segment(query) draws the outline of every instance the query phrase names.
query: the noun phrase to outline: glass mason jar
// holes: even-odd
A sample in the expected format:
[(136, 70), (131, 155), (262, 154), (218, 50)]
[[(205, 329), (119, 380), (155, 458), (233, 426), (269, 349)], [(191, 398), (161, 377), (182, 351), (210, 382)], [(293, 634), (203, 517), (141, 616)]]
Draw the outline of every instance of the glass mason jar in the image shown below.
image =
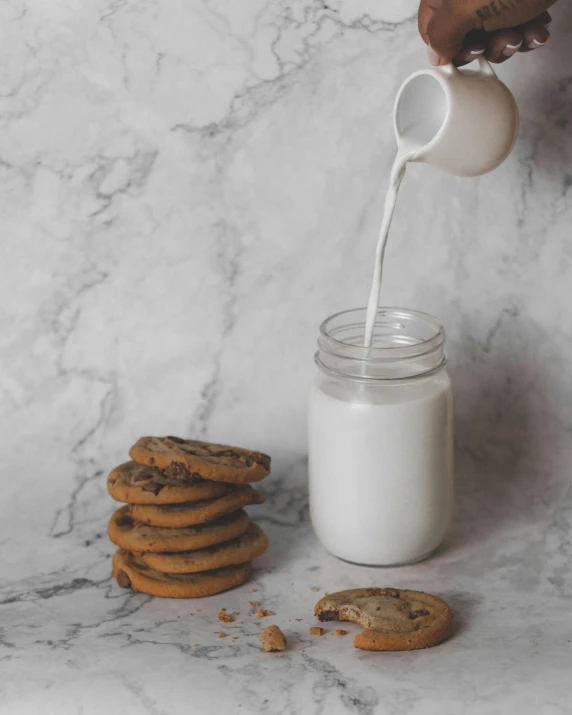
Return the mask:
[(453, 499), (453, 399), (450, 379), (446, 371), (444, 328), (436, 319), (427, 314), (406, 309), (384, 308), (378, 311), (371, 349), (363, 347), (366, 309), (349, 310), (330, 317), (321, 325), (315, 359), (318, 370), (311, 394), (309, 412), (309, 483), (311, 520), (317, 537), (327, 550), (341, 559), (365, 565), (393, 566), (416, 562), (428, 557), (442, 541), (450, 523)]

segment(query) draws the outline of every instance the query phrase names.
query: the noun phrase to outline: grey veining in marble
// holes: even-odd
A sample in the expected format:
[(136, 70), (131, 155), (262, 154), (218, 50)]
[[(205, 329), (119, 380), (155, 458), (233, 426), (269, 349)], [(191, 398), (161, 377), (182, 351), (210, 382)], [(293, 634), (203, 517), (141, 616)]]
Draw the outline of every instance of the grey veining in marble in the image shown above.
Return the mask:
[[(12, 715), (44, 713), (61, 715), (217, 713), (439, 715), (569, 714), (572, 659), (572, 231), (572, 10), (563, 0), (554, 7), (553, 40), (542, 50), (517, 58), (497, 70), (516, 95), (523, 125), (513, 156), (495, 173), (473, 180), (455, 179), (423, 166), (409, 167), (399, 200), (386, 263), (383, 302), (430, 311), (446, 325), (457, 412), (457, 495), (455, 523), (445, 546), (431, 561), (401, 569), (373, 570), (338, 562), (318, 546), (307, 521), (305, 411), (317, 325), (327, 314), (366, 303), (385, 184), (395, 149), (390, 108), (400, 81), (427, 61), (416, 31), (416, 2), (409, 0), (240, 0), (102, 0), (42, 2), (14, 0), (0, 4), (0, 232), (2, 239), (0, 342), (1, 487), (0, 510), (0, 712)], [(153, 599), (121, 590), (111, 581), (106, 523), (113, 506), (105, 490), (105, 476), (138, 435), (181, 433), (250, 446), (272, 453), (275, 470), (264, 486), (268, 502), (251, 510), (273, 542), (250, 585), (200, 602)], [(394, 585), (444, 594), (456, 611), (456, 631), (451, 641), (422, 653), (372, 654), (353, 650), (350, 636), (309, 637), (313, 604), (322, 592), (364, 585)], [(256, 635), (270, 621), (283, 627), (291, 646), (282, 654), (262, 654)], [(219, 608), (240, 611), (243, 623), (223, 627), (230, 637), (217, 639)], [(259, 621), (247, 603), (253, 598), (278, 615)]]

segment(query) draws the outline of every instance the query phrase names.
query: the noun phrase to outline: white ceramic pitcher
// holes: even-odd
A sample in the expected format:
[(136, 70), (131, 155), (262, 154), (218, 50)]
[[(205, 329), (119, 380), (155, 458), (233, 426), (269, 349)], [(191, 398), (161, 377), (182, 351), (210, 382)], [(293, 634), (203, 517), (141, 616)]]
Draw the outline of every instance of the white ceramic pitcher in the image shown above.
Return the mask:
[(518, 134), (518, 110), (513, 95), (498, 78), (485, 58), (479, 58), (477, 70), (459, 70), (453, 64), (415, 72), (401, 86), (394, 104), (394, 127), (400, 152), (410, 153), (411, 161), (425, 162), (457, 176), (477, 176), (491, 171), (500, 165), (511, 152)]

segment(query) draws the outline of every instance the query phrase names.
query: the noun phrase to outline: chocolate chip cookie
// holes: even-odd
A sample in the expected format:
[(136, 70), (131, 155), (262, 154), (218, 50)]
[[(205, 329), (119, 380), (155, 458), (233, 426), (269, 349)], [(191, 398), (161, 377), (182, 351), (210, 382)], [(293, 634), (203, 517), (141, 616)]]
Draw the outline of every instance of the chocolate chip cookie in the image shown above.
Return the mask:
[(270, 474), (270, 457), (260, 452), (194, 440), (186, 440), (178, 437), (170, 436), (166, 437), (141, 437), (129, 452), (132, 459), (138, 463), (159, 468), (167, 476), (176, 479), (185, 479), (195, 474), (203, 478), (219, 482), (242, 484), (260, 481)]
[(118, 546), (129, 551), (156, 552), (178, 552), (204, 548), (236, 538), (247, 531), (249, 523), (248, 514), (241, 509), (208, 523), (181, 528), (171, 528), (150, 526), (141, 522), (136, 521), (129, 515), (129, 506), (124, 506), (115, 512), (111, 517), (108, 528), (109, 539)]
[(174, 479), (165, 475), (160, 470), (130, 461), (117, 467), (109, 474), (107, 482), (108, 491), (115, 500), (135, 504), (172, 504), (217, 498), (229, 493), (233, 488), (222, 483), (206, 480), (195, 474), (182, 479)]
[(237, 538), (208, 548), (176, 553), (139, 553), (135, 554), (141, 561), (151, 568), (166, 573), (191, 573), (211, 570), (252, 560), (263, 554), (269, 546), (268, 540), (262, 529), (256, 524), (250, 523), (246, 532)]
[(141, 505), (135, 504), (131, 506), (130, 515), (136, 520), (154, 526), (177, 528), (199, 524), (214, 520), (247, 505), (264, 503), (264, 495), (247, 485), (235, 486), (225, 495), (218, 498), (170, 505)]
[(447, 603), (439, 597), (421, 592), (388, 588), (363, 588), (337, 592), (324, 597), (315, 605), (315, 615), (321, 621), (339, 620), (356, 622), (365, 629), (354, 638), (354, 646), (361, 649), (379, 651), (393, 651), (425, 648), (439, 644), (450, 636), (452, 629), (452, 621), (453, 615)]
[(249, 579), (251, 572), (251, 563), (245, 563), (193, 574), (167, 574), (152, 569), (128, 551), (120, 548), (113, 557), (113, 575), (121, 587), (155, 596), (173, 598), (195, 598), (207, 596), (222, 592), (245, 583)]

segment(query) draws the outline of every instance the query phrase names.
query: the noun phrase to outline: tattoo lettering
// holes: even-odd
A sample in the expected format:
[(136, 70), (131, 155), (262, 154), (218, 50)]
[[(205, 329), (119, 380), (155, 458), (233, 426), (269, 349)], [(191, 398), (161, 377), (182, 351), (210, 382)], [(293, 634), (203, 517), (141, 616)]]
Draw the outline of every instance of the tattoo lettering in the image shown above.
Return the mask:
[(490, 19), (495, 15), (499, 15), (508, 10), (513, 9), (524, 1), (522, 0), (492, 0), (475, 11), (480, 20), (484, 21)]

